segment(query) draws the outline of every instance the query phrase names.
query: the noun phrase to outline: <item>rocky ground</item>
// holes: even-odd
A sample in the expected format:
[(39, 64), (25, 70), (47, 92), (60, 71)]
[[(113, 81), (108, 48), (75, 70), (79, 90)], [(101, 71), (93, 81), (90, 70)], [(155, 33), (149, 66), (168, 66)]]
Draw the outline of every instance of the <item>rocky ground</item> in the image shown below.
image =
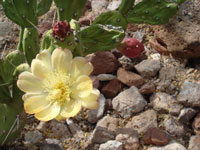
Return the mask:
[[(171, 34), (160, 29), (167, 28), (167, 25), (163, 26), (136, 25), (132, 24), (128, 26), (127, 36), (136, 38), (145, 45), (145, 52), (139, 57), (135, 59), (130, 59), (120, 54), (116, 49), (106, 52), (94, 53), (85, 58), (93, 64), (94, 70), (91, 77), (95, 88), (97, 88), (102, 92), (99, 101), (100, 107), (96, 110), (83, 110), (74, 118), (69, 119), (64, 122), (59, 122), (55, 120), (47, 122), (40, 122), (30, 115), (27, 119), (27, 123), (20, 137), (15, 141), (8, 144), (0, 149), (4, 150), (103, 150), (188, 150), (200, 150), (200, 63), (199, 59), (186, 59), (186, 55), (184, 47), (190, 47), (189, 51), (193, 50), (198, 53), (198, 41), (200, 41), (198, 33), (188, 31), (188, 27), (189, 21), (182, 21), (182, 26), (173, 20), (168, 24), (173, 24), (183, 28), (180, 34), (174, 34), (180, 32), (179, 28)], [(18, 38), (19, 27), (10, 22), (4, 15), (1, 8), (0, 15), (0, 46), (1, 56), (6, 55), (10, 50), (15, 49)], [(110, 1), (104, 0), (92, 0), (85, 14), (80, 20), (83, 26), (89, 24), (100, 12), (108, 10), (113, 10), (117, 8), (121, 0), (114, 0)], [(39, 30), (42, 33), (51, 27), (54, 14), (56, 9), (53, 7), (49, 13), (40, 18)], [(172, 52), (173, 48), (179, 51), (181, 58), (175, 58), (170, 55), (174, 53), (167, 55), (162, 55), (155, 50), (164, 52), (161, 50)], [(187, 12), (193, 11), (188, 9), (182, 9), (189, 5), (199, 4), (197, 0), (192, 0), (184, 4), (179, 12), (179, 15), (183, 10)], [(195, 20), (196, 26), (192, 26), (192, 31), (199, 31), (200, 17), (199, 20)], [(182, 40), (188, 41), (181, 50), (179, 45)], [(190, 42), (184, 35), (183, 31), (187, 32), (190, 36)], [(175, 35), (181, 36), (180, 41), (175, 41)], [(196, 14), (190, 14), (189, 19), (194, 18)], [(190, 44), (196, 42), (196, 47), (191, 47)], [(170, 40), (173, 45), (170, 48)], [(166, 35), (165, 37), (160, 35)]]

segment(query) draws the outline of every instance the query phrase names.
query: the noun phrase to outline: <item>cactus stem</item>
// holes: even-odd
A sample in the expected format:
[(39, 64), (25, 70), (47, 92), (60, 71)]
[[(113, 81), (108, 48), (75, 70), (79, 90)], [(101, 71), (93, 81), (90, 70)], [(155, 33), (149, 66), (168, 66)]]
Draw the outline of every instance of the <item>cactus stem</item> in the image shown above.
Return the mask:
[(2, 146), (3, 146), (9, 136), (13, 129), (15, 125), (19, 119), (19, 115), (17, 115), (15, 120), (12, 125), (9, 131), (3, 141), (1, 145)]
[(23, 42), (22, 44), (23, 40), (24, 28), (25, 27), (21, 27), (20, 29), (19, 38), (19, 42), (17, 48), (19, 51), (23, 52)]

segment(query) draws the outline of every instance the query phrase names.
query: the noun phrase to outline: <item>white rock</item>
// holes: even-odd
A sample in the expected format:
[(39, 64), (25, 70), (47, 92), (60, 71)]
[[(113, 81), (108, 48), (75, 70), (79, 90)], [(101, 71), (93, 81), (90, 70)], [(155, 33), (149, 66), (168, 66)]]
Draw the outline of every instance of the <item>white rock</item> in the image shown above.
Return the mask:
[(135, 64), (135, 69), (144, 77), (152, 77), (156, 75), (159, 70), (160, 70), (161, 66), (160, 60), (146, 59), (148, 60), (144, 60), (140, 63), (136, 65)]
[(118, 141), (113, 140), (109, 140), (111, 141), (107, 141), (105, 144), (101, 144), (99, 150), (122, 150), (122, 143)]
[(128, 89), (120, 93), (114, 98), (112, 102), (113, 108), (115, 110), (124, 118), (128, 118), (132, 116), (135, 113), (141, 112), (147, 104), (146, 100), (141, 95), (136, 87), (133, 86)]
[(184, 103), (182, 104), (188, 106), (193, 107), (200, 107), (200, 84), (191, 82), (187, 80), (186, 80), (183, 85), (181, 90), (177, 98), (177, 100), (182, 103)]
[(157, 146), (146, 149), (149, 150), (186, 150), (186, 148), (182, 145), (178, 143), (172, 142), (174, 143), (169, 143), (168, 145), (161, 147), (157, 147)]
[(112, 0), (109, 4), (107, 8), (109, 10), (114, 11), (112, 10), (117, 10), (118, 9), (120, 5), (122, 0)]

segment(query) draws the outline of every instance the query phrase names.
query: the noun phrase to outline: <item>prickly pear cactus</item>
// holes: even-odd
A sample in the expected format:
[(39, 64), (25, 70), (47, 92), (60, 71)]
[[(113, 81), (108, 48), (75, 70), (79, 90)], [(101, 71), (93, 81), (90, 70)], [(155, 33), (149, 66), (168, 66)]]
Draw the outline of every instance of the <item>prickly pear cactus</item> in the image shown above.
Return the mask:
[(63, 21), (65, 20), (69, 22), (70, 22), (71, 18), (72, 19), (78, 20), (82, 14), (84, 8), (86, 4), (87, 0), (54, 0), (55, 3), (58, 10), (57, 13), (58, 11), (58, 19), (59, 21)]
[(7, 85), (12, 84), (13, 80), (13, 73), (17, 66), (20, 65), (20, 64), (25, 62), (25, 58), (23, 54), (20, 51), (16, 50), (12, 52), (7, 55), (4, 61), (5, 62), (1, 61), (1, 70), (0, 68), (1, 78), (2, 78), (4, 83)]
[(37, 16), (41, 16), (45, 14), (47, 12), (48, 12), (51, 6), (52, 2), (52, 0), (37, 0), (37, 8), (36, 12)]
[(118, 46), (118, 45), (123, 39), (125, 35), (124, 30), (120, 27), (109, 26), (105, 26), (100, 24), (95, 24), (81, 31), (80, 34), (79, 43), (80, 41), (83, 46), (83, 55), (84, 55), (95, 52), (96, 51), (104, 51), (109, 50)]
[(178, 0), (180, 1), (174, 0), (143, 0), (143, 1), (139, 3), (131, 10), (130, 10), (126, 16), (127, 21), (130, 23), (145, 23), (154, 25), (157, 24), (164, 24), (168, 22), (170, 18), (174, 16), (176, 13), (180, 4), (186, 0)]
[(26, 118), (24, 113), (22, 112), (18, 112), (16, 108), (10, 104), (4, 104), (0, 103), (0, 123), (0, 144), (2, 145), (8, 142), (8, 141), (12, 140), (16, 138), (20, 132), (21, 128), (22, 128)]
[(24, 32), (23, 39), (23, 50), (25, 54), (26, 59), (29, 64), (31, 64), (32, 59), (36, 57), (35, 56), (39, 53), (40, 48), (39, 45), (39, 36), (37, 30), (38, 29), (32, 28), (26, 28)]
[(2, 4), (3, 6), (4, 11), (7, 17), (17, 24), (23, 27), (32, 27), (33, 25), (37, 25), (37, 16), (36, 14), (37, 0), (3, 0)]
[[(23, 104), (22, 98), (21, 100), (23, 94), (18, 88), (16, 85), (16, 81), (18, 81), (15, 79), (18, 74), (26, 70), (29, 70), (29, 66), (26, 65), (28, 64), (22, 64), (24, 65), (19, 65), (19, 66), (15, 68), (14, 72), (10, 72), (15, 80), (14, 81), (12, 84), (12, 89), (9, 90), (7, 94), (9, 95), (9, 100), (5, 100), (5, 98), (2, 94), (2, 90), (0, 93), (0, 97), (2, 97), (0, 103), (0, 127), (0, 145), (2, 145), (16, 138), (19, 134), (24, 125), (26, 120), (26, 116), (23, 110), (23, 107), (22, 102)], [(10, 91), (12, 91), (12, 95), (11, 97)], [(6, 88), (8, 88), (8, 85), (5, 85)], [(1, 75), (0, 73), (0, 77), (1, 79)]]
[(128, 24), (126, 20), (122, 14), (116, 11), (111, 11), (103, 13), (101, 15), (94, 20), (93, 24), (97, 24), (108, 25), (112, 25), (118, 27), (122, 27), (125, 31), (126, 29)]
[(130, 10), (131, 10), (134, 5), (135, 0), (122, 0), (122, 1), (119, 8), (119, 12), (123, 15), (125, 16), (129, 11)]

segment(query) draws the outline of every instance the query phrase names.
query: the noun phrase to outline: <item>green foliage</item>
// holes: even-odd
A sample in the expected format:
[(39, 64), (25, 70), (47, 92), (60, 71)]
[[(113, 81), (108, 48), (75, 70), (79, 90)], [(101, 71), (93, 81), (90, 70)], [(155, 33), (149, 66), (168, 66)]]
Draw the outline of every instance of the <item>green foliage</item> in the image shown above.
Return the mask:
[(78, 20), (82, 14), (84, 8), (87, 1), (88, 0), (54, 0), (55, 3), (58, 10), (57, 13), (58, 11), (58, 20), (61, 21), (67, 20), (66, 21), (70, 22), (71, 18), (72, 19)]
[(39, 36), (37, 30), (34, 28), (26, 28), (24, 32), (23, 39), (23, 48), (26, 58), (27, 61), (30, 65), (32, 60), (32, 59), (36, 57), (35, 56), (39, 53), (40, 48), (39, 45)]
[(154, 25), (157, 24), (164, 24), (168, 22), (170, 18), (174, 16), (175, 15), (178, 8), (179, 4), (185, 0), (180, 0), (177, 4), (174, 0), (173, 2), (165, 0), (143, 0), (143, 1), (139, 3), (130, 11), (128, 13), (126, 17), (127, 17), (127, 21), (130, 23), (145, 23)]
[(124, 15), (126, 15), (130, 9), (132, 9), (134, 5), (135, 0), (122, 0), (122, 1), (119, 8), (119, 12)]
[(36, 16), (41, 16), (45, 14), (47, 12), (48, 12), (51, 6), (52, 2), (52, 0), (38, 0), (36, 14), (38, 15)]
[(17, 111), (12, 105), (2, 104), (0, 104), (0, 122), (1, 120), (0, 127), (0, 144), (2, 145), (13, 139), (17, 137), (20, 132), (20, 130), (23, 126), (25, 119), (25, 117), (19, 125), (19, 118), (22, 113)]
[(96, 25), (91, 25), (91, 26), (85, 29), (80, 32), (80, 37), (79, 41), (83, 44), (84, 48), (83, 52), (84, 54), (84, 55), (98, 51), (104, 51), (109, 50), (115, 47), (121, 42), (125, 35), (124, 31), (119, 29), (121, 28), (119, 27), (109, 26), (105, 26), (98, 24), (94, 24)]
[(16, 50), (12, 52), (7, 55), (4, 61), (4, 63), (2, 62), (1, 76), (5, 84), (12, 84), (13, 80), (13, 74), (17, 66), (20, 65), (20, 64), (25, 62), (25, 58), (23, 54), (20, 51)]
[(125, 31), (127, 27), (127, 22), (125, 18), (122, 15), (122, 14), (116, 11), (110, 11), (108, 12), (102, 13), (101, 15), (94, 20), (93, 24), (97, 24), (108, 25), (119, 26), (123, 28)]
[[(7, 103), (11, 101), (11, 97), (8, 87), (8, 85), (4, 83), (4, 82), (1, 76), (0, 77), (0, 103)], [(2, 71), (3, 67), (3, 64), (1, 60), (0, 61), (0, 74), (1, 74), (3, 70)]]
[(3, 0), (3, 8), (5, 13), (7, 17), (17, 24), (23, 27), (31, 27), (34, 25), (32, 24), (37, 25), (37, 17), (36, 12), (37, 0)]
[(52, 53), (54, 49), (58, 47), (58, 46), (54, 44), (55, 42), (53, 37), (52, 36), (52, 30), (47, 31), (44, 35), (43, 34), (41, 46), (41, 50), (45, 50), (46, 49), (50, 51)]

